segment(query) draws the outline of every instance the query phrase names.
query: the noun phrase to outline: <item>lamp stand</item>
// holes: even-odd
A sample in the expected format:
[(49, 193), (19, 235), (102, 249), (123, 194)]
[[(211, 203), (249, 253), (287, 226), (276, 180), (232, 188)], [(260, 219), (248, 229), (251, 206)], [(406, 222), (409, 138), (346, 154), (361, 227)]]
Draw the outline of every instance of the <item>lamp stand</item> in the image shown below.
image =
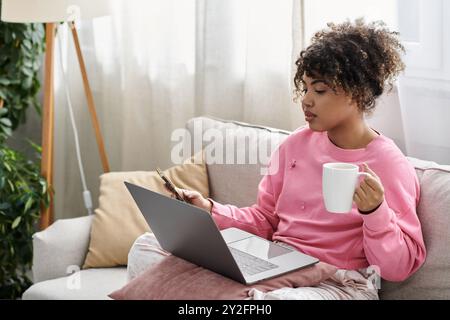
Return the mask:
[[(46, 23), (46, 43), (45, 66), (44, 95), (43, 117), (42, 126), (42, 145), (41, 174), (46, 180), (51, 189), (53, 186), (53, 167), (54, 131), (54, 63), (53, 65), (56, 23)], [(85, 93), (91, 118), (102, 163), (103, 170), (105, 173), (110, 171), (109, 165), (99, 124), (95, 108), (94, 100), (88, 79), (85, 65), (81, 50), (78, 35), (74, 23), (71, 21), (70, 26), (80, 68)], [(53, 196), (51, 193), (49, 208), (41, 208), (40, 229), (42, 230), (48, 227), (54, 221), (54, 209)]]
[(87, 99), (88, 106), (90, 114), (92, 120), (92, 124), (95, 131), (96, 139), (101, 159), (103, 170), (105, 173), (110, 171), (109, 165), (104, 146), (104, 144), (97, 116), (93, 97), (88, 78), (84, 61), (82, 54), (77, 31), (73, 22), (70, 22), (70, 25), (72, 33), (76, 51), (81, 72), (84, 88)]
[[(44, 83), (44, 101), (42, 117), (42, 146), (41, 169), (41, 173), (47, 182), (49, 187), (52, 188), (53, 184), (53, 151), (54, 99), (54, 92), (53, 88), (54, 76), (54, 67), (53, 63), (54, 59), (54, 53), (55, 23), (46, 23), (46, 47), (45, 60)], [(53, 220), (53, 194), (50, 192), (50, 199), (49, 208), (41, 208), (40, 229), (42, 230), (49, 226)]]

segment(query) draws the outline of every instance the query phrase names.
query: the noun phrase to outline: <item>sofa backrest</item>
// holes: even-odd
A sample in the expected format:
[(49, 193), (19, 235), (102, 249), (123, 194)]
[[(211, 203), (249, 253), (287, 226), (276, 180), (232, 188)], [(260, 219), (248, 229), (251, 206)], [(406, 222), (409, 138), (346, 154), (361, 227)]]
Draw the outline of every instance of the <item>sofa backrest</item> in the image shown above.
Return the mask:
[[(399, 283), (392, 283), (385, 281), (381, 282), (380, 298), (385, 299), (450, 299), (450, 166), (441, 166), (436, 163), (413, 158), (408, 158), (415, 168), (421, 187), (421, 196), (417, 211), (421, 224), (427, 251), (427, 258), (423, 266), (407, 280)], [(211, 197), (223, 204), (232, 204), (240, 207), (253, 205), (256, 201), (258, 185), (263, 175), (261, 169), (268, 164), (267, 159), (259, 159), (256, 163), (230, 164), (213, 163), (213, 156), (206, 150), (211, 143), (208, 139), (201, 139), (202, 143), (196, 147), (205, 149), (205, 158), (207, 165)], [(192, 137), (202, 135), (208, 130), (216, 133), (214, 139), (218, 140), (223, 139), (229, 140), (233, 136), (246, 135), (249, 143), (245, 144), (236, 144), (234, 152), (248, 155), (260, 152), (260, 146), (272, 145), (270, 152), (288, 136), (291, 132), (262, 126), (258, 126), (240, 122), (204, 117), (198, 117), (187, 121), (186, 128)], [(222, 141), (224, 154), (226, 150), (226, 141)], [(193, 151), (198, 151), (191, 140)]]
[[(256, 201), (257, 193), (257, 187), (263, 176), (262, 171), (268, 164), (271, 154), (279, 144), (288, 136), (290, 132), (274, 128), (252, 125), (247, 123), (204, 117), (198, 117), (188, 121), (186, 126), (191, 138), (198, 137), (200, 133), (202, 138), (206, 132), (205, 139), (201, 139), (202, 143), (195, 146), (191, 140), (192, 155), (198, 152), (200, 147), (204, 149), (209, 181), (210, 196), (218, 202), (226, 204), (233, 204), (240, 207), (253, 205)], [(209, 152), (208, 146), (219, 140), (217, 149), (222, 149), (223, 155), (228, 154), (231, 148), (234, 157), (229, 157), (229, 161)], [(245, 155), (246, 159), (244, 163), (236, 164), (239, 156)], [(256, 161), (251, 161), (250, 157), (261, 154), (264, 156), (258, 156)], [(226, 147), (234, 144), (234, 148)], [(239, 141), (246, 141), (240, 144)], [(218, 159), (223, 161), (214, 161)]]
[(444, 166), (431, 162), (409, 157), (408, 158), (415, 168), (420, 183), (421, 193), (417, 212), (422, 228), (425, 244), (427, 251), (427, 257), (425, 263), (418, 271), (405, 281), (397, 283), (382, 282), (380, 296), (384, 299), (450, 299), (450, 166)]

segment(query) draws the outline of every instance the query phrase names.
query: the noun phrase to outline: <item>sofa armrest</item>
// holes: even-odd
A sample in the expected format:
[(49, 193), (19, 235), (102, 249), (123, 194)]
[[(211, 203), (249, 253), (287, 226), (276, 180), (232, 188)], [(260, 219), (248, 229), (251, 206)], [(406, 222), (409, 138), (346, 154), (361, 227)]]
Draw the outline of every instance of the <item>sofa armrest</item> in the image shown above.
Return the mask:
[(32, 267), (34, 283), (65, 276), (77, 270), (81, 269), (89, 246), (90, 232), (92, 220), (92, 216), (87, 216), (78, 218), (58, 220), (45, 230), (38, 232), (33, 235), (33, 267)]

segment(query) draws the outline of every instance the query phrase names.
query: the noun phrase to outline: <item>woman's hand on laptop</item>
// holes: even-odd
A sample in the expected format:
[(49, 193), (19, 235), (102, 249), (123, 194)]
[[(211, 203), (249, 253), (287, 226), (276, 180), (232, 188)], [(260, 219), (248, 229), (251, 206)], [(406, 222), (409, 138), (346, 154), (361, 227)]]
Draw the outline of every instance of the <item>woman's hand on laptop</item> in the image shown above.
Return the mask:
[[(180, 188), (176, 188), (176, 191), (183, 197), (185, 201), (204, 210), (205, 210), (210, 213), (211, 213), (212, 206), (212, 202), (209, 200), (203, 197), (198, 191), (182, 189)], [(175, 198), (175, 196), (166, 186), (166, 190), (168, 190), (171, 194), (171, 198)]]

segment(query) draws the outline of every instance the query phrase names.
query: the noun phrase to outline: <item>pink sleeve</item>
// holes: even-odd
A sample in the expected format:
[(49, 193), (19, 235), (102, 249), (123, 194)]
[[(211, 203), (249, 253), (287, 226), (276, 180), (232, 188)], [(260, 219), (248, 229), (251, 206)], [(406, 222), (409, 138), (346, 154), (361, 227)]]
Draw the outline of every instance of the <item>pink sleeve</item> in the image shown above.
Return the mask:
[(281, 188), (283, 176), (283, 158), (280, 147), (272, 154), (269, 166), (268, 173), (262, 179), (258, 187), (257, 203), (249, 207), (239, 208), (233, 205), (224, 205), (208, 198), (213, 204), (211, 211), (213, 218), (219, 229), (234, 227), (238, 228), (267, 239), (271, 239), (274, 232), (277, 227), (279, 221), (279, 217), (275, 212), (275, 205)]
[(368, 262), (373, 266), (379, 267), (383, 279), (390, 281), (403, 281), (416, 271), (423, 263), (426, 257), (426, 251), (423, 239), (420, 222), (417, 216), (416, 207), (419, 197), (420, 190), (418, 181), (413, 168), (406, 168), (402, 166), (404, 168), (396, 168), (398, 171), (393, 175), (395, 181), (385, 187), (385, 200), (377, 210), (370, 214), (363, 216), (364, 223), (363, 230), (364, 237), (363, 242), (364, 249)]

